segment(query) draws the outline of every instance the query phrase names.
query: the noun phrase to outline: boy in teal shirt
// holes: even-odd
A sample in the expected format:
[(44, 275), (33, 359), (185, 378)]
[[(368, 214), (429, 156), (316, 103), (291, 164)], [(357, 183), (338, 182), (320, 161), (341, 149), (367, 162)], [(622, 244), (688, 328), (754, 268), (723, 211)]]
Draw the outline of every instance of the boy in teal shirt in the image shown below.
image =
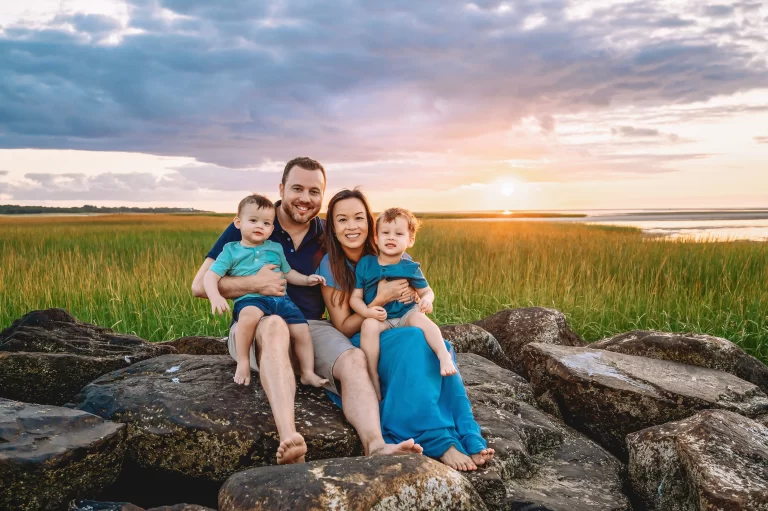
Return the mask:
[[(218, 281), (224, 276), (242, 276), (255, 275), (265, 264), (275, 264), (291, 285), (312, 286), (325, 283), (325, 279), (318, 275), (306, 276), (292, 269), (286, 260), (282, 246), (268, 239), (273, 230), (276, 211), (273, 203), (261, 195), (253, 194), (243, 199), (238, 206), (238, 213), (234, 220), (235, 226), (241, 231), (242, 241), (228, 243), (204, 276), (204, 287), (211, 304), (213, 313), (222, 313), (230, 309), (228, 304), (218, 291)], [(328, 381), (314, 373), (314, 354), (308, 323), (298, 308), (288, 296), (267, 296), (251, 293), (234, 299), (233, 320), (237, 321), (235, 336), (237, 368), (234, 378), (235, 383), (246, 385), (250, 383), (251, 358), (250, 354), (258, 322), (267, 315), (278, 315), (287, 323), (300, 369), (300, 379), (303, 384), (321, 387)]]
[[(406, 250), (414, 245), (418, 222), (411, 212), (402, 208), (390, 208), (379, 216), (376, 223), (378, 255), (367, 255), (361, 258), (355, 267), (356, 284), (349, 301), (351, 308), (357, 313), (366, 318), (361, 325), (360, 347), (366, 356), (369, 375), (374, 385), (378, 398), (382, 399), (378, 368), (380, 349), (380, 334), (388, 329), (404, 326), (414, 326), (423, 330), (426, 341), (439, 358), (441, 376), (455, 375), (457, 371), (446, 347), (439, 327), (426, 316), (433, 310), (434, 293), (426, 281), (418, 263), (404, 257)], [(406, 278), (419, 296), (419, 303), (404, 304), (398, 301), (390, 302), (383, 307), (367, 305), (375, 298), (379, 281), (386, 279), (400, 279)]]

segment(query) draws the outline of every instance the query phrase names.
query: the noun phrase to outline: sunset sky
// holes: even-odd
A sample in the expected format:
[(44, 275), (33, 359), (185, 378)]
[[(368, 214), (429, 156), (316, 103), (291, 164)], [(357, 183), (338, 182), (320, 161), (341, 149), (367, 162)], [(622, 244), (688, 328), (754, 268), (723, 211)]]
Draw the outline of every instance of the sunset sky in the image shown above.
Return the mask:
[(296, 155), (320, 159), (329, 173), (326, 201), (339, 188), (361, 185), (377, 209), (398, 205), (417, 210), (768, 207), (768, 3), (750, 0), (730, 2), (635, 1), (454, 2), (443, 0), (369, 2), (348, 0), (323, 2), (281, 0), (28, 0), (0, 3), (0, 204), (179, 206), (230, 212), (246, 192), (261, 192), (275, 199), (283, 164)]

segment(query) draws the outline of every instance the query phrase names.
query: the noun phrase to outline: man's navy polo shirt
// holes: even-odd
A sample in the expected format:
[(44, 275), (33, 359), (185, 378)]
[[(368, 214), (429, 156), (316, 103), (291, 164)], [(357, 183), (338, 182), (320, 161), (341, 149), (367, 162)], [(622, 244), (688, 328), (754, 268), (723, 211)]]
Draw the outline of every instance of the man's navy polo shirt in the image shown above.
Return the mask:
[[(286, 258), (291, 268), (305, 275), (311, 275), (315, 272), (325, 253), (323, 245), (324, 221), (317, 216), (310, 221), (309, 229), (298, 249), (295, 249), (289, 234), (281, 228), (276, 213), (275, 218), (274, 229), (268, 240), (282, 244)], [(287, 285), (287, 294), (303, 313), (306, 319), (317, 320), (322, 318), (325, 310), (325, 306), (321, 292), (321, 284), (314, 287)], [(228, 226), (206, 256), (215, 260), (222, 251), (225, 244), (242, 240), (241, 233), (232, 223)], [(280, 200), (274, 206), (280, 208)]]

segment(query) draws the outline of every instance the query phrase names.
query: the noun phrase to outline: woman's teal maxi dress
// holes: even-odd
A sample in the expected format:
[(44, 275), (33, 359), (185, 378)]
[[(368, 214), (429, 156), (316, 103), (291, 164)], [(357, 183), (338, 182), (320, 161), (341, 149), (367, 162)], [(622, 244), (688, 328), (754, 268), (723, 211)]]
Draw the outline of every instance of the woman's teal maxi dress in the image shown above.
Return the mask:
[[(438, 459), (452, 446), (465, 454), (476, 454), (488, 446), (475, 419), (460, 374), (442, 378), (440, 374), (439, 361), (427, 343), (421, 330), (415, 327), (402, 327), (385, 331), (381, 334), (380, 349), (379, 374), (383, 399), (380, 405), (381, 422), (383, 437), (387, 443), (398, 443), (411, 438), (424, 448), (424, 454)], [(336, 287), (326, 255), (320, 265), (317, 273), (325, 277), (327, 286)], [(351, 341), (356, 347), (360, 346), (360, 335), (356, 334)], [(342, 406), (339, 396), (328, 394), (337, 405)], [(450, 353), (455, 357), (452, 347), (446, 343)]]

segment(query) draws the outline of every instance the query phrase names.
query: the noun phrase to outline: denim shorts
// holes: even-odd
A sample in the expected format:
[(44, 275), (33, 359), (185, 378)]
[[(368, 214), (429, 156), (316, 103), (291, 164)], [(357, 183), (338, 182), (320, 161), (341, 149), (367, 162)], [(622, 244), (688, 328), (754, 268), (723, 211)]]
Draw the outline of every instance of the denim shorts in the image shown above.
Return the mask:
[(233, 321), (237, 321), (240, 313), (244, 307), (250, 306), (254, 306), (264, 312), (265, 316), (272, 315), (276, 315), (282, 318), (288, 325), (295, 324), (307, 323), (302, 313), (290, 298), (286, 296), (263, 296), (259, 297), (250, 297), (244, 298), (235, 302), (233, 312)]

